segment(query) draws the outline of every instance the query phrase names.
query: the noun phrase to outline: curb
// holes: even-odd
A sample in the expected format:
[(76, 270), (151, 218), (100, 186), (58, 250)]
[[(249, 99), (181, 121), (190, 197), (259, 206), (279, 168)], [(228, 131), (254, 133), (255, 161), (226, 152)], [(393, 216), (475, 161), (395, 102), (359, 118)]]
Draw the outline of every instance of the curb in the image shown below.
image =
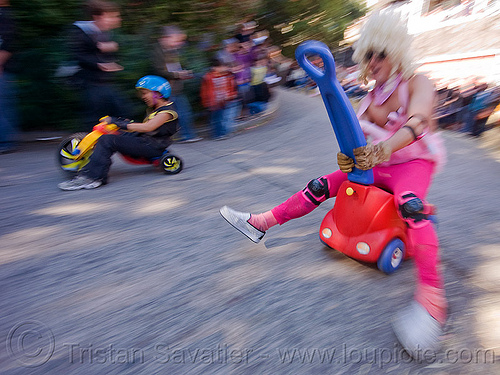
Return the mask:
[(52, 131), (47, 131), (45, 132), (41, 131), (39, 132), (24, 132), (20, 133), (19, 138), (19, 143), (23, 144), (24, 143), (42, 142), (47, 143), (58, 143), (65, 137), (76, 132)]

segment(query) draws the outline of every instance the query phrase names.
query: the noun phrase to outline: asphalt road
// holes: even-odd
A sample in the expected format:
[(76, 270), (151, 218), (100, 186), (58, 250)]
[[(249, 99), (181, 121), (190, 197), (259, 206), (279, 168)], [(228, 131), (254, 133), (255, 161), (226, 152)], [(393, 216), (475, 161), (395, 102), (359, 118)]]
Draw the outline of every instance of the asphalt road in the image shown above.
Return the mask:
[(322, 218), (335, 203), (331, 199), (306, 217), (271, 229), (257, 246), (230, 227), (217, 212), (224, 203), (238, 210), (257, 212), (269, 209), (302, 188), (311, 179), (335, 170), (337, 146), (321, 98), (282, 90), (280, 106), (271, 123), (239, 133), (231, 139), (171, 146), (185, 161), (185, 171), (169, 177), (150, 166), (133, 166), (115, 158), (108, 185), (90, 191), (62, 192), (55, 186), (63, 179), (54, 162), (57, 143), (32, 143), (23, 145), (21, 152), (0, 156), (0, 340), (0, 373), (5, 375), (30, 374), (473, 374), (500, 374), (500, 212), (497, 200), (500, 190), (500, 163), (488, 154), (481, 141), (448, 132), (443, 134), (450, 159), (442, 174), (437, 175), (428, 199), (438, 207), (442, 260), (450, 309), (443, 351), (412, 361), (401, 349), (389, 325), (394, 313), (411, 301), (414, 284), (413, 261), (406, 261), (398, 272), (390, 276), (326, 248), (319, 242), (318, 229)]

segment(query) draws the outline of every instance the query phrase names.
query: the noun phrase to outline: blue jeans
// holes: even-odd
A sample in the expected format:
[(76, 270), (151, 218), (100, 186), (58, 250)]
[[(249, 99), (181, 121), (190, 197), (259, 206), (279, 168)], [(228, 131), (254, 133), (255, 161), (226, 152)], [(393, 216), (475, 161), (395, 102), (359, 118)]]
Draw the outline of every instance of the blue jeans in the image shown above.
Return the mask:
[(0, 151), (4, 151), (13, 149), (18, 138), (18, 125), (17, 102), (17, 91), (15, 85), (15, 79), (14, 75), (4, 72), (0, 76)]
[(210, 112), (210, 121), (213, 132), (214, 139), (225, 135), (226, 134), (226, 130), (224, 127), (224, 119), (225, 109), (219, 109)]
[(225, 129), (226, 133), (227, 134), (231, 133), (234, 129), (234, 124), (237, 117), (241, 112), (242, 107), (241, 103), (237, 100), (234, 100), (227, 103), (225, 109), (226, 113), (224, 115), (222, 120), (223, 122), (223, 128)]
[(178, 118), (180, 129), (181, 139), (184, 140), (195, 138), (196, 134), (192, 128), (193, 118), (192, 110), (189, 101), (185, 95), (181, 94), (180, 95), (172, 96), (171, 95), (169, 99), (175, 103), (177, 110), (179, 118)]
[(472, 133), (474, 129), (474, 125), (475, 121), (476, 111), (470, 110), (469, 110), (464, 114), (463, 119), (464, 124), (462, 130), (460, 131), (467, 133)]

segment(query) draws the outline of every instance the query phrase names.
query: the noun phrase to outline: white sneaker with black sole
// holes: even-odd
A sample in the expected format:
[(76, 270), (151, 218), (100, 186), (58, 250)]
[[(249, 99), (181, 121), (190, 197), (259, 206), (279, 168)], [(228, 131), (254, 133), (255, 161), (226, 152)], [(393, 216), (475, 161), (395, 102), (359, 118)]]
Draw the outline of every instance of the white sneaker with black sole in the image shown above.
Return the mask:
[(251, 216), (250, 213), (245, 213), (236, 211), (224, 205), (220, 210), (220, 214), (225, 220), (255, 243), (259, 243), (266, 233), (256, 228), (248, 222)]
[(102, 180), (93, 180), (87, 177), (83, 176), (77, 176), (71, 180), (60, 183), (58, 186), (61, 190), (70, 191), (84, 189), (92, 189), (97, 188), (102, 185)]

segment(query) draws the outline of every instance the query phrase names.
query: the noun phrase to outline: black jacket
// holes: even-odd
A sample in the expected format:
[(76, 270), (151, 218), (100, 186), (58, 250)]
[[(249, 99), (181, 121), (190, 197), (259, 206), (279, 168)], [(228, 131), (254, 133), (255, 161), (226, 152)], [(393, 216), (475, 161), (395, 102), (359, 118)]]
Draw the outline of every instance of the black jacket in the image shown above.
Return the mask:
[(100, 83), (105, 83), (110, 82), (113, 78), (114, 72), (105, 72), (98, 68), (98, 63), (103, 63), (116, 62), (116, 57), (115, 53), (102, 53), (97, 46), (97, 42), (107, 42), (111, 41), (109, 32), (102, 32), (90, 22), (82, 21), (84, 22), (75, 22), (70, 31), (69, 44), (70, 50), (74, 60), (76, 61), (81, 69), (77, 74), (79, 78), (87, 82)]

